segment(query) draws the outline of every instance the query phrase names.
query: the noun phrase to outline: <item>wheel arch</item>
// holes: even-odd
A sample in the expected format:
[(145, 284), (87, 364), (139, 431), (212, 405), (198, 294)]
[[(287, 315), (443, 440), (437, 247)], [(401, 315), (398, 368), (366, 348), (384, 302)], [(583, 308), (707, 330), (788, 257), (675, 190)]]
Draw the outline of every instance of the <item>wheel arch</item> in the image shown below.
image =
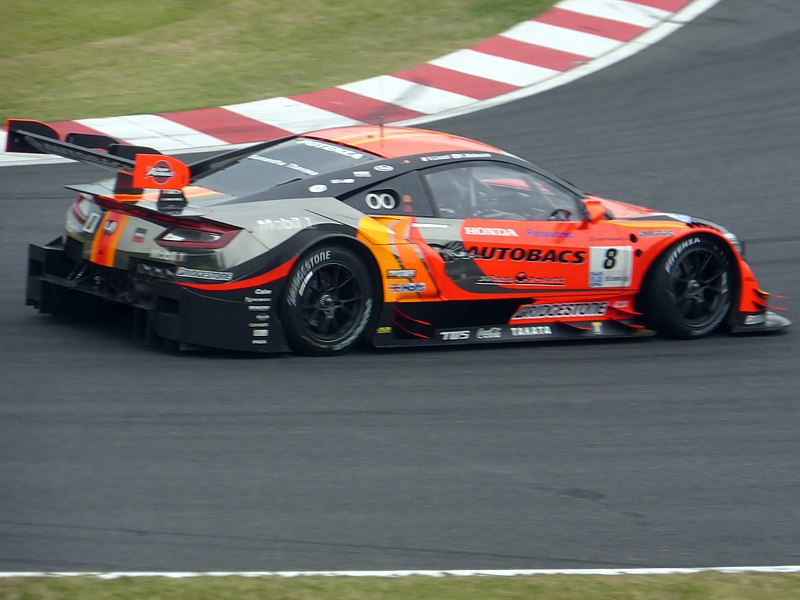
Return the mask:
[(330, 233), (330, 234), (319, 237), (309, 241), (298, 249), (296, 254), (299, 258), (315, 249), (314, 248), (328, 244), (336, 244), (354, 252), (364, 263), (371, 275), (375, 296), (379, 303), (383, 303), (383, 288), (380, 270), (376, 259), (370, 250), (364, 243), (353, 237), (337, 233)]
[[(651, 261), (641, 281), (639, 292), (636, 297), (635, 306), (637, 312), (642, 313), (646, 302), (646, 296), (652, 288), (651, 282), (656, 269), (660, 265), (661, 259), (677, 245), (689, 237), (696, 236), (717, 241), (732, 266), (732, 274), (734, 281), (728, 283), (731, 291), (731, 310), (724, 323), (729, 324), (738, 307), (741, 294), (741, 286), (742, 276), (740, 258), (728, 239), (713, 230), (704, 228), (700, 230), (690, 229), (661, 250)], [(646, 320), (646, 315), (642, 314), (641, 320)]]

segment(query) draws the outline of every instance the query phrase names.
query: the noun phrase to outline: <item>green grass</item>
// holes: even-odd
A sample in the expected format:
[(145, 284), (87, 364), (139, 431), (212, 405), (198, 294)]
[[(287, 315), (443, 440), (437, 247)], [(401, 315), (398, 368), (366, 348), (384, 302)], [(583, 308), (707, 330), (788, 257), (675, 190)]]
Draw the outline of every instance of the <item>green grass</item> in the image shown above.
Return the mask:
[(288, 2), (281, 0), (61, 0), (0, 0), (0, 117), (59, 120), (128, 114), (165, 112), (208, 107), (311, 91), (411, 67), (454, 50), (474, 44), (548, 8), (555, 0), (307, 0)]
[(159, 577), (125, 578), (107, 581), (90, 578), (24, 578), (0, 579), (0, 600), (142, 600), (256, 600), (399, 600), (420, 599), (443, 600), (760, 600), (794, 600), (800, 597), (800, 574), (725, 574), (708, 572), (688, 575), (660, 575), (580, 576), (546, 575), (507, 577), (455, 577), (435, 578), (418, 576), (398, 578), (302, 577), (288, 579), (277, 577), (250, 578), (236, 577), (206, 577), (187, 579), (170, 579)]

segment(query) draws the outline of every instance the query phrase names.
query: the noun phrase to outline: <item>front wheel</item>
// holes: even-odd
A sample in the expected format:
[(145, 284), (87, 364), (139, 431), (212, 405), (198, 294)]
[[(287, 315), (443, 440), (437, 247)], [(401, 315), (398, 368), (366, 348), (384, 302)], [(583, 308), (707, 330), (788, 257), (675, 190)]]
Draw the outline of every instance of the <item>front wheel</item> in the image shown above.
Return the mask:
[(375, 310), (375, 297), (373, 285), (367, 268), (355, 253), (345, 248), (331, 245), (317, 247), (300, 258), (292, 271), (281, 308), (288, 344), (294, 351), (309, 355), (332, 355), (348, 351), (362, 339)]
[(711, 333), (725, 320), (731, 310), (732, 298), (731, 290), (733, 270), (729, 256), (717, 241), (707, 236), (694, 236), (679, 241), (662, 254), (656, 262), (643, 290), (643, 313), (648, 326), (664, 336), (682, 339), (697, 338)]

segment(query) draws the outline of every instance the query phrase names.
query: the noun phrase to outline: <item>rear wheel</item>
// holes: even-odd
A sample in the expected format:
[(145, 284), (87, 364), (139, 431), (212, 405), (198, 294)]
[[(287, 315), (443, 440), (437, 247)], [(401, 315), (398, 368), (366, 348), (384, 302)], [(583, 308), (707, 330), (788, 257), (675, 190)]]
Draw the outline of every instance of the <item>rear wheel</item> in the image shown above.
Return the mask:
[(307, 355), (330, 355), (346, 352), (358, 343), (364, 335), (375, 311), (375, 296), (371, 279), (367, 268), (355, 253), (343, 247), (330, 245), (314, 248), (300, 259), (292, 271), (282, 305), (282, 315), (288, 343), (293, 350)]
[(714, 331), (728, 317), (732, 302), (731, 286), (733, 270), (729, 256), (715, 239), (705, 236), (694, 236), (680, 241), (671, 247), (656, 261), (645, 285), (643, 311), (647, 325), (661, 334), (670, 337), (684, 339), (701, 337)]

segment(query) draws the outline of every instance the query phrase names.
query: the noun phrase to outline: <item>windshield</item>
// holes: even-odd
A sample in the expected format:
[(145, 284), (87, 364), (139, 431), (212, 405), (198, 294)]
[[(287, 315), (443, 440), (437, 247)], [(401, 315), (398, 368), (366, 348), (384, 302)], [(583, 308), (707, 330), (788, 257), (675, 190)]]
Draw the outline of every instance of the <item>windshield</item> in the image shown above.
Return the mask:
[(196, 180), (197, 185), (232, 195), (242, 195), (268, 189), (286, 183), (374, 161), (379, 156), (334, 143), (301, 137), (292, 139), (247, 156), (236, 163)]

